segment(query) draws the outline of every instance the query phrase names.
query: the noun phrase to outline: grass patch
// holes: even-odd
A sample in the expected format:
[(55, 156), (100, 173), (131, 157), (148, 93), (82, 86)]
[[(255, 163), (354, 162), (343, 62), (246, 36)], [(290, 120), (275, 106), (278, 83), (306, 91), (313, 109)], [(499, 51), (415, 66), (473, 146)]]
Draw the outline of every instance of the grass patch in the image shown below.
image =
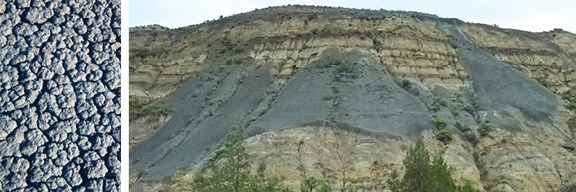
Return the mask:
[(437, 129), (441, 130), (446, 128), (447, 126), (447, 122), (443, 118), (438, 116), (434, 116), (433, 122)]
[(328, 95), (324, 96), (323, 95), (322, 100), (325, 101), (332, 100), (334, 98), (332, 96)]
[(337, 68), (336, 71), (339, 75), (344, 77), (347, 78), (355, 79), (358, 78), (358, 71), (355, 66), (355, 65), (340, 63)]
[(480, 128), (478, 128), (478, 133), (479, 131), (480, 136), (485, 137), (483, 136), (488, 136), (489, 134), (495, 130), (492, 125), (487, 122), (483, 122), (480, 124)]
[(438, 140), (446, 144), (447, 143), (451, 141), (453, 139), (452, 134), (448, 129), (444, 128), (436, 132), (435, 137)]
[(172, 111), (171, 106), (167, 104), (164, 100), (160, 99), (144, 100), (134, 99), (130, 99), (129, 104), (129, 116), (132, 118), (137, 118), (149, 115), (169, 115)]

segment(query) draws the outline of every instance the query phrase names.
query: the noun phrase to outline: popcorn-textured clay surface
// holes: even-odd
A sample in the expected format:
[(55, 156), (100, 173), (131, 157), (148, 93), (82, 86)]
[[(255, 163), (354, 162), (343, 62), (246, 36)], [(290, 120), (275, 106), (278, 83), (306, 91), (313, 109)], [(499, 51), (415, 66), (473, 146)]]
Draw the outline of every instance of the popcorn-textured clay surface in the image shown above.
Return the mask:
[(0, 190), (5, 191), (119, 191), (120, 182), (120, 1), (114, 0), (0, 0)]

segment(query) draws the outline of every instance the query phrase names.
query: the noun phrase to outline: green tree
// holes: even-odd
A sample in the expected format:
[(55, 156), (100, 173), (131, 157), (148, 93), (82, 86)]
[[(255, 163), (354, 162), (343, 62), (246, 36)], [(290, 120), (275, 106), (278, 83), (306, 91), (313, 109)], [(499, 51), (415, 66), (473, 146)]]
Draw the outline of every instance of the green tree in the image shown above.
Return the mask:
[(250, 172), (252, 166), (248, 158), (248, 154), (246, 151), (244, 140), (244, 125), (239, 125), (234, 127), (227, 137), (222, 148), (217, 151), (211, 165), (212, 175), (200, 175), (194, 179), (195, 190), (202, 192), (219, 192), (223, 191), (236, 192), (246, 192), (269, 191), (273, 192), (278, 191), (288, 191), (288, 189), (283, 186), (281, 180), (275, 177), (269, 177), (265, 176), (264, 172), (266, 168), (265, 164), (261, 163), (258, 168), (256, 176)]
[(390, 189), (394, 192), (470, 192), (475, 191), (469, 183), (463, 186), (459, 186), (455, 184), (452, 178), (450, 169), (446, 164), (444, 160), (440, 155), (431, 160), (429, 152), (425, 148), (424, 144), (422, 140), (418, 140), (415, 145), (413, 145), (407, 153), (406, 158), (402, 161), (406, 171), (401, 180), (396, 170), (394, 170), (391, 177), (387, 182)]
[(304, 179), (300, 187), (300, 192), (330, 192), (334, 191), (334, 190), (328, 180), (324, 179), (318, 179), (314, 177), (311, 176)]

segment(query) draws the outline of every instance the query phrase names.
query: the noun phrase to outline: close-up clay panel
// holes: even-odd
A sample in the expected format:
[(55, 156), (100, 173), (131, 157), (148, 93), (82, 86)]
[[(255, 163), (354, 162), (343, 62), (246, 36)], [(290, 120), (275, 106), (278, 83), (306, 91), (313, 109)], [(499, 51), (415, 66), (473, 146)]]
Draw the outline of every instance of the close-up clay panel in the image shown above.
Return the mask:
[(120, 0), (0, 0), (0, 191), (118, 191), (120, 187), (120, 24)]

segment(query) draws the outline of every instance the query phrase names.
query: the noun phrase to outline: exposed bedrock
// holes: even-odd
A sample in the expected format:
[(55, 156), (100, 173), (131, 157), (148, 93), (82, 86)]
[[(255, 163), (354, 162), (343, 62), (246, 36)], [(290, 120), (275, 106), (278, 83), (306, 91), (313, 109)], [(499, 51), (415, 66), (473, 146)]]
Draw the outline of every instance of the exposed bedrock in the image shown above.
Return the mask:
[[(166, 183), (192, 178), (218, 148), (228, 132), (237, 124), (245, 124), (247, 133), (247, 148), (252, 162), (266, 162), (271, 175), (284, 176), (289, 184), (298, 184), (301, 180), (296, 163), (300, 158), (311, 174), (321, 174), (314, 167), (319, 161), (334, 170), (334, 178), (345, 179), (367, 189), (390, 176), (392, 168), (399, 168), (405, 153), (415, 138), (423, 138), (433, 155), (442, 155), (450, 167), (454, 168), (454, 179), (460, 182), (469, 181), (480, 191), (553, 191), (573, 186), (576, 180), (575, 123), (571, 97), (576, 98), (574, 62), (576, 35), (561, 30), (539, 33), (532, 33), (415, 13), (298, 6), (287, 6), (260, 10), (198, 25), (177, 29), (170, 29), (154, 26), (131, 29), (130, 97), (166, 100), (171, 112), (158, 117), (151, 115), (131, 120), (131, 129), (150, 128), (145, 123), (158, 118), (160, 127), (148, 133), (138, 134), (130, 151), (130, 169), (133, 185), (165, 183), (178, 172), (178, 177)], [(448, 142), (442, 142), (435, 137), (443, 126), (454, 138)], [(378, 175), (372, 175), (375, 161), (380, 166)]]
[[(236, 124), (242, 122), (248, 124), (248, 137), (267, 132), (306, 126), (322, 126), (333, 127), (368, 135), (398, 138), (413, 138), (420, 135), (423, 130), (434, 130), (433, 115), (443, 113), (430, 111), (426, 104), (426, 97), (417, 97), (400, 86), (371, 52), (361, 49), (348, 49), (328, 48), (322, 52), (317, 60), (297, 71), (284, 83), (278, 83), (270, 71), (270, 64), (265, 62), (259, 64), (238, 66), (228, 72), (220, 70), (210, 82), (200, 76), (189, 80), (168, 99), (174, 110), (173, 114), (168, 121), (145, 141), (131, 149), (131, 174), (140, 174), (141, 181), (156, 181), (166, 179), (180, 169), (196, 167), (212, 152), (225, 137), (227, 132)], [(475, 46), (461, 34), (455, 40), (462, 48), (460, 57), (470, 75), (473, 88), (470, 93), (479, 98), (479, 110), (485, 117), (478, 117), (490, 121), (500, 128), (512, 131), (520, 129), (519, 120), (511, 117), (503, 118), (488, 114), (506, 112), (518, 115), (513, 117), (552, 123), (552, 117), (557, 111), (558, 101), (553, 93), (525, 75), (499, 61), (479, 48), (475, 48), (475, 54), (466, 52)], [(449, 100), (450, 93), (434, 92), (422, 91), (422, 95), (434, 95)], [(449, 118), (450, 124), (454, 124), (455, 119)]]
[(489, 53), (481, 48), (477, 46), (464, 35), (457, 26), (448, 24), (441, 22), (439, 24), (441, 29), (448, 35), (450, 40), (457, 48), (459, 58), (466, 68), (471, 79), (473, 89), (480, 105), (480, 110), (496, 110), (512, 112), (519, 112), (525, 117), (530, 120), (537, 121), (545, 121), (552, 122), (554, 116), (558, 111), (559, 106), (561, 106), (560, 100), (548, 89), (533, 79), (522, 73), (511, 66), (499, 60)]
[[(227, 77), (221, 82), (221, 86), (215, 89), (210, 100), (203, 110), (200, 115), (176, 116), (172, 117), (168, 122), (173, 121), (183, 121), (185, 125), (181, 130), (164, 132), (162, 127), (152, 137), (157, 138), (153, 140), (149, 139), (133, 149), (131, 153), (131, 172), (143, 172), (142, 180), (155, 180), (164, 179), (173, 174), (176, 170), (188, 167), (192, 164), (197, 163), (203, 158), (223, 140), (230, 129), (237, 123), (241, 121), (243, 117), (256, 108), (260, 101), (262, 101), (266, 92), (266, 88), (271, 84), (271, 75), (266, 66), (249, 66), (240, 74), (232, 74)], [(180, 111), (181, 113), (188, 114), (187, 112), (195, 109), (188, 106)], [(172, 125), (166, 122), (165, 126), (168, 130), (179, 128), (177, 127), (166, 127)], [(149, 140), (155, 144), (146, 144)]]

